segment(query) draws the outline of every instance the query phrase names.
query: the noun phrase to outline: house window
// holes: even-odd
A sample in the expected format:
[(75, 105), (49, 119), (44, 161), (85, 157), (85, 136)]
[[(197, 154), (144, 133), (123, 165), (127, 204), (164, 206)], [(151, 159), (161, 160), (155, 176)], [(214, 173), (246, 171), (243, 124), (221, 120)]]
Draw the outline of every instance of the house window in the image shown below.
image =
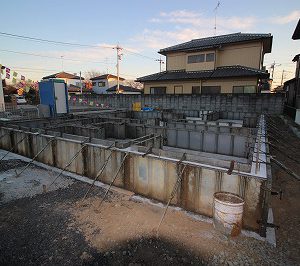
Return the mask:
[(200, 86), (192, 86), (192, 94), (200, 94), (201, 93)]
[(92, 82), (92, 86), (96, 86), (96, 82)]
[(205, 61), (205, 54), (200, 54), (196, 55), (192, 55), (188, 56), (188, 64), (195, 63), (200, 63)]
[(256, 93), (256, 86), (244, 86), (244, 93)]
[(98, 82), (98, 87), (105, 87), (105, 82)]
[(183, 94), (183, 86), (182, 85), (180, 86), (174, 86), (174, 93), (177, 94)]
[(213, 53), (209, 53), (207, 54), (206, 55), (206, 62), (213, 62), (215, 59), (215, 54)]
[(150, 87), (150, 94), (166, 94), (166, 87)]
[(233, 93), (256, 93), (256, 86), (233, 86)]
[(201, 90), (202, 94), (216, 94), (221, 93), (221, 86), (202, 86)]
[(233, 86), (233, 93), (244, 93), (244, 86)]

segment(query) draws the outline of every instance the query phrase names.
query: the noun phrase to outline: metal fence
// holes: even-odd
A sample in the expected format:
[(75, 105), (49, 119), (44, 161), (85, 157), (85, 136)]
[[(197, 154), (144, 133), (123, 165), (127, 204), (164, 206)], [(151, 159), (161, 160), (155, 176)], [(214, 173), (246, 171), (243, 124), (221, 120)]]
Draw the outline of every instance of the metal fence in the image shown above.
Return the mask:
[(20, 107), (21, 106), (15, 107), (11, 107), (13, 106), (6, 105), (5, 111), (0, 112), (0, 118), (5, 119), (14, 120), (35, 118), (39, 117), (39, 115), (38, 110), (36, 106), (32, 106), (24, 108)]

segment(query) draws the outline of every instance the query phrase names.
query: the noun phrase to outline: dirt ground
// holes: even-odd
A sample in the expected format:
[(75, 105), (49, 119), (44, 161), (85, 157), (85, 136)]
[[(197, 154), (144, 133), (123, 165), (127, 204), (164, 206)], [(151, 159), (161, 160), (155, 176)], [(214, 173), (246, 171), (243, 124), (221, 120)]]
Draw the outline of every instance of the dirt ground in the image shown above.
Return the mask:
[[(272, 166), (272, 175), (273, 179), (272, 181), (274, 190), (283, 192), (281, 201), (279, 196), (272, 196), (272, 203), (274, 218), (274, 223), (281, 227), (276, 231), (277, 241), (277, 247), (290, 258), (292, 258), (300, 264), (300, 228), (299, 230), (300, 222), (300, 181), (299, 181), (292, 177), (282, 169), (273, 163)], [(300, 175), (300, 139), (296, 137), (282, 119), (273, 117), (271, 122), (274, 126), (268, 130), (271, 136), (270, 141), (276, 145), (276, 148), (270, 148), (271, 155), (281, 162), (297, 174)], [(281, 142), (279, 142), (273, 139), (275, 138)], [(289, 123), (293, 124), (290, 120)]]
[[(282, 201), (278, 196), (272, 196), (272, 205), (275, 218), (273, 222), (281, 227), (276, 231), (277, 243), (276, 248), (264, 241), (244, 235), (234, 238), (228, 238), (215, 231), (211, 223), (203, 221), (201, 217), (188, 213), (177, 208), (170, 208), (160, 228), (158, 238), (155, 232), (164, 209), (161, 204), (147, 201), (143, 198), (121, 193), (110, 193), (107, 199), (100, 205), (105, 189), (96, 187), (85, 200), (81, 200), (90, 185), (77, 181), (70, 182), (69, 178), (63, 177), (52, 191), (43, 194), (42, 183), (49, 183), (56, 173), (34, 166), (29, 169), (27, 174), (22, 175), (15, 181), (7, 174), (23, 168), (25, 164), (10, 157), (0, 170), (0, 176), (6, 175), (0, 182), (0, 265), (185, 265), (191, 264), (204, 265), (300, 265), (299, 252), (300, 248), (299, 228), (300, 221), (299, 202), (299, 182), (292, 178), (278, 167), (272, 165), (274, 189), (283, 189), (283, 195)], [(12, 187), (16, 186), (18, 182), (31, 185), (24, 189), (34, 186), (32, 197), (6, 197), (7, 192), (24, 195), (24, 191), (8, 189), (8, 185)], [(299, 173), (300, 166), (289, 160), (279, 152), (277, 158)], [(292, 146), (297, 150), (300, 143), (298, 139), (291, 137)], [(300, 157), (300, 153), (291, 150), (287, 151), (296, 159)], [(39, 180), (39, 183), (31, 182), (30, 177), (34, 180)], [(274, 155), (279, 151), (271, 150)]]

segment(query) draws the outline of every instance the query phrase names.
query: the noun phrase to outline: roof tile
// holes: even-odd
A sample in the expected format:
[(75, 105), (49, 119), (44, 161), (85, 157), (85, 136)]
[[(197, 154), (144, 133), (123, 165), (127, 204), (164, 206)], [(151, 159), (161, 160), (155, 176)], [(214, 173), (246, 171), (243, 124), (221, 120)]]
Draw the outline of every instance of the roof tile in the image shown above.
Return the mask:
[(164, 55), (169, 52), (180, 51), (187, 51), (202, 50), (206, 49), (215, 48), (221, 45), (223, 45), (233, 43), (243, 42), (256, 40), (268, 38), (270, 38), (273, 36), (270, 34), (248, 33), (242, 33), (238, 32), (240, 33), (235, 33), (231, 34), (215, 36), (206, 38), (196, 39), (180, 44), (168, 47), (160, 50), (159, 53), (164, 54)]
[(155, 81), (178, 80), (182, 80), (205, 79), (229, 78), (236, 77), (251, 77), (268, 78), (270, 74), (262, 70), (237, 65), (235, 66), (229, 66), (219, 67), (214, 70), (194, 71), (190, 71), (188, 72), (183, 70), (179, 71), (167, 71), (161, 72), (146, 76), (138, 78), (137, 81), (141, 82), (150, 81)]

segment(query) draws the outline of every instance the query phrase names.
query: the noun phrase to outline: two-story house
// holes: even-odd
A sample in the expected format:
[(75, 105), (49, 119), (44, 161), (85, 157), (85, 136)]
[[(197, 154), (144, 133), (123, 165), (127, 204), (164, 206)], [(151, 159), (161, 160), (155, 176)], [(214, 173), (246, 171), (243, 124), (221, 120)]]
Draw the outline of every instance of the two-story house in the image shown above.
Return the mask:
[[(105, 74), (103, 75), (97, 76), (90, 79), (92, 82), (92, 88), (94, 93), (99, 94), (106, 94), (108, 93), (107, 90), (112, 87), (116, 85), (117, 85), (117, 76), (110, 74)], [(126, 79), (119, 77), (119, 80), (120, 84)]]
[(159, 53), (166, 56), (166, 71), (138, 78), (137, 81), (144, 83), (144, 94), (204, 94), (227, 93), (256, 93), (260, 92), (260, 81), (269, 77), (269, 75), (263, 68), (263, 64), (264, 54), (271, 52), (273, 38), (271, 34), (261, 34), (235, 33), (231, 34), (191, 40), (191, 41), (159, 50)]

